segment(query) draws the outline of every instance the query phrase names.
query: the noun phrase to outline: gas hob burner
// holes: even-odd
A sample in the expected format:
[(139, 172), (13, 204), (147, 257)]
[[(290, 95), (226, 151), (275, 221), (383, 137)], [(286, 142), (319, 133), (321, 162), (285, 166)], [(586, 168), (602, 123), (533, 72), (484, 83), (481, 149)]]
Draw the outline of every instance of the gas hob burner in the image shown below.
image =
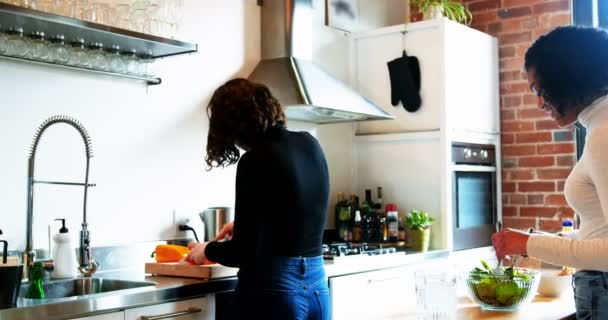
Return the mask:
[(341, 242), (339, 243), (324, 244), (322, 247), (323, 251), (323, 257), (326, 259), (332, 259), (336, 257), (341, 257), (357, 255), (379, 255), (395, 253), (397, 252), (397, 247), (386, 246), (382, 244), (372, 243), (361, 243)]

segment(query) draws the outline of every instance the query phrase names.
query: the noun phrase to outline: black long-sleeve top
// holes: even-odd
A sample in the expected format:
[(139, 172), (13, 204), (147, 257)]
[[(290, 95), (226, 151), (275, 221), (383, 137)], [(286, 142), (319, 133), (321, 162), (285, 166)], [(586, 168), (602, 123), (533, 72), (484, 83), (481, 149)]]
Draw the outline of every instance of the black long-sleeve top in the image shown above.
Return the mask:
[(308, 133), (287, 131), (283, 126), (276, 126), (267, 130), (262, 141), (242, 156), (237, 166), (234, 232), (231, 240), (220, 242), (214, 241), (209, 243), (204, 252), (208, 259), (227, 266), (240, 267), (255, 266), (265, 258), (273, 256), (308, 257), (321, 255), (322, 236), (327, 216), (329, 196), (329, 176), (326, 160), (318, 141)]

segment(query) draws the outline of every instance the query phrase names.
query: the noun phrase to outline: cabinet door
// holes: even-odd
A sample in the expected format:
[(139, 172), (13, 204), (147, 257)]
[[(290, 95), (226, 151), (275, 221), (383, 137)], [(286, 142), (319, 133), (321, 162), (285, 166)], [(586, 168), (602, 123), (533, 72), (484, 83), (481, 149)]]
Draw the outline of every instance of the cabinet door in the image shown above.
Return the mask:
[(75, 320), (124, 320), (124, 312), (117, 312), (113, 313), (105, 314), (95, 316), (72, 319)]
[(330, 278), (330, 284), (332, 307), (332, 319), (336, 320), (343, 319), (404, 319), (415, 318), (415, 291), (413, 275), (414, 269), (401, 267), (346, 276)]
[(125, 312), (125, 320), (144, 320), (148, 319), (177, 320), (209, 320), (214, 319), (214, 313), (211, 307), (213, 303), (209, 303), (209, 298), (203, 298), (155, 305), (138, 308), (128, 309)]

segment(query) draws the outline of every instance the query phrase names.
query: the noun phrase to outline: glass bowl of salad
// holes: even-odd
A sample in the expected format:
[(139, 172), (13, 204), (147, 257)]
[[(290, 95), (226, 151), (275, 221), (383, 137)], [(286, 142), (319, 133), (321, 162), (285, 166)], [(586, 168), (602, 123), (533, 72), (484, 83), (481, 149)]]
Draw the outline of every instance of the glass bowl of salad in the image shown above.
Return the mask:
[(511, 268), (500, 268), (498, 273), (484, 261), (482, 261), (483, 268), (474, 268), (465, 276), (465, 280), (470, 296), (475, 303), (479, 304), (482, 309), (496, 311), (512, 312), (517, 310), (522, 306), (530, 302), (536, 294), (538, 288), (540, 277), (540, 271), (528, 269), (509, 267)]

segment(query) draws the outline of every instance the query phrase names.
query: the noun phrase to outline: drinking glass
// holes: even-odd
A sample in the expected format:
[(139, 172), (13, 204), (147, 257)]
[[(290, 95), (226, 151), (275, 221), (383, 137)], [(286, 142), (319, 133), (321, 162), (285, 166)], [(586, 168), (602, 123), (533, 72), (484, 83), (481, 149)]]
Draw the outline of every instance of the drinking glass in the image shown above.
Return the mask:
[(43, 61), (47, 61), (49, 57), (49, 50), (47, 41), (45, 39), (45, 33), (41, 31), (36, 31), (30, 36), (29, 45), (29, 49), (31, 52), (31, 58), (37, 60)]
[(49, 60), (55, 63), (64, 64), (68, 63), (70, 57), (68, 48), (65, 43), (65, 39), (64, 35), (58, 35), (51, 39), (51, 43), (49, 47)]
[(126, 72), (129, 74), (135, 75), (139, 75), (139, 57), (138, 59), (136, 50), (132, 49), (122, 54), (122, 58), (125, 64), (126, 68)]
[(89, 62), (89, 66), (94, 69), (105, 71), (109, 70), (108, 69), (108, 64), (105, 53), (103, 49), (103, 43), (97, 42), (91, 44), (89, 48), (89, 52), (88, 56)]
[(446, 270), (417, 270), (415, 274), (416, 306), (416, 320), (440, 320), (455, 319), (457, 311), (457, 289), (456, 284), (457, 278), (455, 274)]
[(20, 57), (25, 58), (30, 58), (29, 50), (27, 45), (26, 40), (23, 35), (23, 29), (20, 27), (15, 28), (10, 26), (8, 33), (6, 54), (12, 56)]

